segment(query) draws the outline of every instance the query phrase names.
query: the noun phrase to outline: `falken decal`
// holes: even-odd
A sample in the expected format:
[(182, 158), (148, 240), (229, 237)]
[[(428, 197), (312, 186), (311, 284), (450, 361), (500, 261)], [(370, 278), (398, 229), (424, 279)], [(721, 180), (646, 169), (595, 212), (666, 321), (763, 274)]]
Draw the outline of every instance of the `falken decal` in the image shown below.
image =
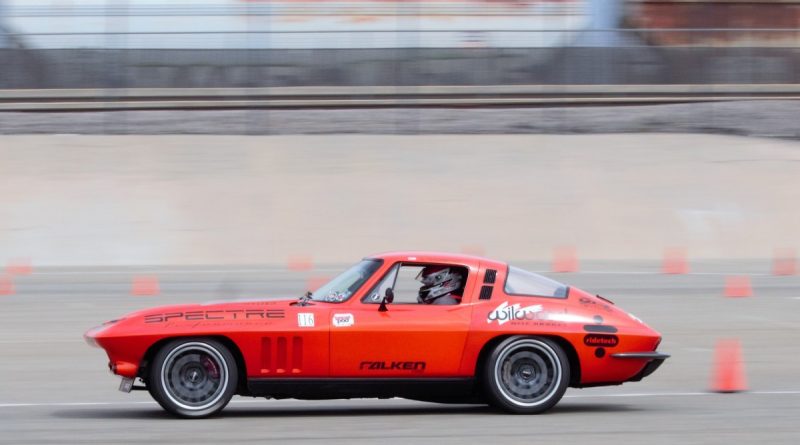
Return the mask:
[(426, 362), (419, 361), (415, 362), (411, 361), (393, 361), (389, 362), (383, 361), (362, 361), (360, 364), (360, 370), (400, 370), (418, 372), (423, 372), (426, 368)]
[(503, 302), (496, 308), (487, 315), (487, 323), (491, 323), (496, 320), (499, 326), (511, 321), (528, 321), (537, 320), (542, 318), (540, 314), (543, 309), (542, 305), (540, 304), (523, 307), (518, 303), (509, 306), (508, 302)]
[(346, 327), (353, 326), (355, 322), (353, 314), (348, 313), (342, 314), (333, 314), (332, 321), (332, 325), (335, 327)]

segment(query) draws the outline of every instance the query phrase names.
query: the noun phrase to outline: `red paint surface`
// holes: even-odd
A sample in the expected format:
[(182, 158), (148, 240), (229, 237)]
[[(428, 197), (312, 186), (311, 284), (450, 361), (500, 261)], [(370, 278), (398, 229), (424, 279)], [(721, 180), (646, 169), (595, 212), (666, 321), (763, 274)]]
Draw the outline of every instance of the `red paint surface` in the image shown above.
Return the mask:
[[(532, 335), (556, 338), (572, 346), (580, 363), (580, 384), (611, 384), (625, 381), (640, 372), (646, 364), (646, 359), (615, 359), (613, 353), (654, 351), (660, 340), (660, 334), (617, 307), (577, 288), (571, 287), (567, 299), (529, 296), (509, 296), (503, 291), (507, 270), (506, 263), (467, 255), (421, 252), (396, 252), (374, 256), (384, 261), (381, 266), (349, 300), (340, 303), (316, 302), (307, 306), (297, 306), (295, 300), (235, 302), (201, 305), (184, 305), (155, 308), (129, 314), (115, 323), (103, 325), (86, 333), (87, 339), (105, 349), (120, 375), (134, 377), (147, 350), (160, 340), (179, 337), (224, 337), (231, 340), (242, 353), (248, 377), (408, 377), (411, 371), (414, 377), (465, 377), (474, 375), (479, 354), (491, 340), (510, 335)], [(378, 312), (378, 305), (360, 300), (397, 262), (410, 265), (432, 263), (463, 267), (469, 271), (461, 304), (450, 306), (390, 304), (387, 312)], [(604, 358), (595, 357), (595, 348), (583, 344), (588, 333), (584, 326), (597, 324), (616, 327), (619, 344), (608, 348)], [(396, 369), (364, 370), (360, 364), (364, 362), (426, 362), (425, 370), (415, 371)], [(480, 300), (479, 296), (487, 268), (497, 271), (491, 300)], [(517, 305), (518, 319), (499, 321), (495, 311), (501, 305)], [(299, 320), (313, 317), (313, 326), (300, 326)], [(337, 316), (353, 322), (335, 325), (332, 320)], [(541, 305), (535, 314), (520, 309)]]

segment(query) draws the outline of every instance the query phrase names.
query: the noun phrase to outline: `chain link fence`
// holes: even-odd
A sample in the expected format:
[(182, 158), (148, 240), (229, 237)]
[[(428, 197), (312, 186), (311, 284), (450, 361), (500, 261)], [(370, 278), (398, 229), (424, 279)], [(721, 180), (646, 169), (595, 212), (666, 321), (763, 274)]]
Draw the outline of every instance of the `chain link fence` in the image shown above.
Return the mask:
[[(285, 86), (361, 86), (567, 84), (601, 84), (616, 85), (649, 84), (800, 83), (800, 30), (706, 29), (648, 29), (614, 30), (584, 31), (596, 36), (611, 32), (622, 37), (622, 45), (610, 47), (571, 46), (557, 47), (536, 45), (545, 31), (491, 31), (504, 34), (504, 41), (518, 43), (509, 47), (490, 47), (480, 44), (485, 39), (476, 34), (472, 46), (457, 48), (439, 48), (432, 46), (415, 48), (379, 47), (382, 41), (414, 39), (413, 33), (369, 32), (360, 37), (351, 31), (346, 38), (376, 41), (376, 48), (273, 49), (221, 49), (209, 44), (209, 49), (142, 48), (138, 49), (66, 48), (59, 49), (13, 48), (0, 49), (0, 89), (115, 88), (233, 88)], [(107, 37), (131, 48), (143, 38), (175, 42), (175, 46), (190, 44), (201, 46), (203, 41), (247, 38), (279, 41), (287, 36), (277, 33), (246, 33), (242, 35), (223, 33), (114, 33)], [(664, 46), (647, 43), (666, 33), (680, 34), (682, 43)], [(292, 33), (294, 39), (324, 40), (325, 32), (317, 31), (311, 35)], [(416, 31), (417, 39), (429, 38), (437, 31)], [(80, 37), (75, 33), (62, 35), (64, 39)], [(14, 35), (18, 41), (32, 36)], [(466, 35), (469, 31), (446, 31)], [(602, 40), (591, 36), (587, 40)]]

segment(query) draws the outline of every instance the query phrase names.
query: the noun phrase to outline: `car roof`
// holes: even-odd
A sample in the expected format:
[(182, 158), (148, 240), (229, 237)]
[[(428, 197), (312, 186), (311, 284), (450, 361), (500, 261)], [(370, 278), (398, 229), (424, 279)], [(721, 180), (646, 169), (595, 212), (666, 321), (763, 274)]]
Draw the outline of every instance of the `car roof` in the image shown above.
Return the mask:
[(476, 267), (480, 264), (490, 267), (505, 267), (506, 263), (488, 258), (466, 254), (431, 251), (393, 251), (391, 252), (385, 252), (369, 256), (366, 258), (382, 259), (387, 262), (408, 261), (438, 263), (459, 263)]

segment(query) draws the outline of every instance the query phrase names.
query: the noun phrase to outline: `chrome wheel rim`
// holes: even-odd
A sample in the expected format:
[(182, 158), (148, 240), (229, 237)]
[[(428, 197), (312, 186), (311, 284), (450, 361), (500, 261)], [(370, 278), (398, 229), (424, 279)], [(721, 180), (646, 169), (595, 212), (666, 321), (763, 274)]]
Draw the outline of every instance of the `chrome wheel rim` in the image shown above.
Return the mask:
[(211, 407), (221, 399), (228, 385), (229, 377), (227, 364), (221, 353), (214, 348), (204, 343), (196, 342), (182, 344), (171, 351), (164, 360), (161, 372), (163, 388), (168, 398), (174, 403), (184, 409), (196, 411)]
[(518, 406), (531, 407), (544, 403), (552, 397), (558, 389), (562, 373), (562, 368), (556, 352), (545, 343), (535, 340), (522, 340), (511, 344), (502, 351), (495, 363), (494, 375), (496, 386), (508, 401)]

